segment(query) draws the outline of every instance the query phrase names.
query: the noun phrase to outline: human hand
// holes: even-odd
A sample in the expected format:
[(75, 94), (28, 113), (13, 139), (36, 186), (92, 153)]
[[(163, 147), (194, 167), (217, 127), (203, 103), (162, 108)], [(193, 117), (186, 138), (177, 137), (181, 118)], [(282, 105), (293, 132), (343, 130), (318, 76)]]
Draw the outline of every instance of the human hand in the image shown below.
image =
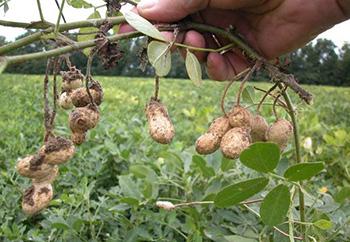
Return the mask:
[[(350, 5), (348, 0), (315, 0), (309, 1), (297, 0), (142, 0), (137, 6), (137, 10), (139, 14), (147, 19), (160, 22), (174, 22), (182, 19), (188, 15), (196, 21), (224, 28), (234, 26), (240, 34), (244, 36), (245, 40), (263, 56), (268, 59), (272, 59), (296, 49), (302, 46), (322, 32), (336, 24), (349, 18), (349, 12)], [(248, 64), (243, 55), (237, 50), (232, 50), (222, 55), (218, 53), (195, 53), (202, 62), (206, 62), (208, 75), (213, 79), (218, 80), (226, 80), (232, 78), (239, 72), (246, 68)], [(186, 33), (183, 39), (184, 44), (199, 47), (219, 48), (218, 44), (211, 35), (202, 34), (192, 30)], [(222, 45), (228, 44), (219, 38), (218, 43)]]

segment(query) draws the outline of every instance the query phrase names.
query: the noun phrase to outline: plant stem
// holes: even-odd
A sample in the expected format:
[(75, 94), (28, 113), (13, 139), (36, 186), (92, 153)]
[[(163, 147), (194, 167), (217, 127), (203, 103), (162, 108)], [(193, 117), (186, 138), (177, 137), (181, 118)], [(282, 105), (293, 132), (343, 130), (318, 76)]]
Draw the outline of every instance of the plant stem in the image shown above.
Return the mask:
[(45, 22), (44, 16), (42, 10), (40, 0), (37, 0), (37, 4), (40, 17), (40, 18), (42, 22)]
[[(73, 43), (67, 46), (59, 48), (44, 52), (38, 52), (29, 54), (3, 57), (3, 61), (7, 62), (7, 65), (16, 64), (36, 59), (40, 59), (52, 57), (68, 53), (73, 51), (95, 46), (96, 45), (95, 40), (89, 40), (89, 41)], [(123, 39), (128, 39), (138, 37), (142, 35), (140, 33), (135, 31), (136, 32), (131, 32), (108, 37), (106, 38), (112, 42)]]
[[(298, 163), (302, 163), (300, 140), (300, 138), (299, 129), (297, 120), (292, 102), (284, 86), (280, 83), (279, 86), (282, 92), (282, 94), (286, 102), (292, 122), (293, 128), (293, 132), (295, 145), (296, 161)], [(304, 223), (306, 222), (305, 209), (305, 201), (304, 194), (301, 188), (302, 187), (302, 183), (300, 181), (298, 190), (299, 194), (299, 203), (300, 221)], [(305, 225), (301, 223), (301, 233), (307, 242), (308, 238)]]
[(64, 4), (65, 4), (65, 0), (62, 0), (59, 10), (59, 12), (55, 28), (55, 32), (54, 30), (56, 37), (57, 35), (59, 30), (60, 22), (63, 12)]
[(225, 30), (226, 29), (221, 29), (216, 27), (205, 24), (188, 22), (189, 23), (185, 23), (186, 29), (190, 29), (192, 28), (199, 31), (205, 32), (209, 32), (215, 34), (216, 34), (234, 43), (242, 50), (247, 54), (249, 58), (256, 61), (260, 61), (264, 62), (264, 58), (262, 57), (252, 48), (243, 40), (241, 38), (234, 34)]
[[(113, 18), (101, 19), (91, 19), (80, 21), (62, 24), (58, 27), (58, 32), (62, 32), (74, 29), (86, 27), (98, 27), (103, 24), (105, 20), (109, 21), (115, 25), (125, 22), (124, 17), (111, 17)], [(32, 43), (36, 41), (41, 39), (45, 35), (51, 33), (56, 29), (55, 25), (46, 29), (32, 34), (26, 37), (20, 39), (16, 41), (0, 47), (0, 55), (6, 54), (6, 53)], [(31, 23), (26, 23), (1, 20), (0, 21), (0, 25), (4, 26), (13, 27), (28, 28), (37, 29), (41, 29), (43, 28), (33, 26)]]

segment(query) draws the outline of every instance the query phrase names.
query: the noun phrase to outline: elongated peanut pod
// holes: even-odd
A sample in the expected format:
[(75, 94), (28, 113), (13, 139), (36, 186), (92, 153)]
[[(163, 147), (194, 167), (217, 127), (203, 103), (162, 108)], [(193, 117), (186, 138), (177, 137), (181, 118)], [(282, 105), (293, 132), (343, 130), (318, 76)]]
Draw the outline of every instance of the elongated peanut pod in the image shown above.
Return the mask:
[(231, 129), (230, 123), (228, 117), (223, 116), (214, 120), (211, 124), (208, 130), (208, 133), (212, 133), (216, 135), (221, 138)]
[(220, 147), (220, 144), (221, 138), (217, 135), (213, 133), (210, 133), (208, 132), (199, 137), (196, 142), (195, 146), (196, 150), (199, 154), (206, 155), (213, 153)]
[(44, 157), (37, 155), (30, 155), (18, 161), (16, 168), (18, 173), (22, 176), (30, 178), (39, 179), (46, 177), (49, 174), (55, 169), (54, 166), (44, 163)]
[(146, 116), (148, 121), (149, 133), (152, 138), (152, 139), (161, 144), (169, 144), (172, 140), (175, 134), (175, 129), (171, 121), (166, 108), (163, 104), (158, 101), (152, 99), (148, 104), (146, 108)]

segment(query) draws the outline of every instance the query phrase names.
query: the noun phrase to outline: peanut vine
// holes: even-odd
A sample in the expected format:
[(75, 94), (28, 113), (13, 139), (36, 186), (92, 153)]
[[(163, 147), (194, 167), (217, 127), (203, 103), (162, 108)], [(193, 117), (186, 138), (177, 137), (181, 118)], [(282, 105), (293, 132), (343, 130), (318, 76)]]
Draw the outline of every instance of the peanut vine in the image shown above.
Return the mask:
[[(97, 56), (106, 68), (113, 68), (124, 55), (119, 49), (118, 41), (146, 36), (148, 40), (147, 47), (142, 50), (141, 61), (143, 65), (150, 63), (156, 71), (154, 93), (146, 107), (145, 111), (151, 138), (161, 144), (170, 144), (175, 135), (175, 128), (165, 104), (161, 102), (160, 87), (161, 78), (167, 76), (171, 69), (171, 50), (173, 46), (186, 49), (185, 63), (189, 78), (198, 86), (202, 81), (201, 65), (192, 51), (225, 53), (234, 47), (240, 49), (250, 63), (250, 67), (229, 80), (222, 97), (221, 103), (222, 115), (214, 120), (206, 132), (196, 140), (195, 147), (198, 154), (207, 155), (220, 150), (227, 159), (239, 159), (243, 165), (258, 172), (262, 176), (230, 185), (219, 192), (212, 201), (198, 201), (176, 204), (166, 201), (158, 201), (156, 205), (168, 211), (188, 206), (211, 205), (221, 208), (233, 206), (243, 206), (261, 219), (263, 223), (288, 237), (291, 241), (298, 240), (309, 241), (308, 227), (313, 225), (306, 221), (303, 185), (302, 181), (306, 180), (319, 173), (324, 167), (322, 163), (303, 163), (301, 156), (300, 139), (295, 107), (287, 91), (292, 90), (307, 104), (312, 104), (312, 95), (297, 83), (296, 78), (282, 67), (267, 60), (245, 42), (243, 37), (231, 29), (225, 29), (186, 20), (170, 24), (153, 24), (132, 12), (125, 12), (123, 16), (117, 16), (123, 4), (136, 4), (132, 1), (106, 1), (108, 17), (104, 18), (95, 18), (76, 22), (66, 23), (63, 13), (65, 0), (60, 3), (56, 1), (59, 11), (56, 24), (49, 23), (45, 19), (39, 0), (36, 1), (41, 21), (26, 23), (0, 20), (0, 25), (28, 29), (34, 29), (38, 31), (16, 41), (0, 47), (0, 72), (4, 71), (8, 66), (38, 59), (47, 59), (46, 74), (44, 78), (44, 91), (45, 113), (44, 120), (45, 132), (43, 145), (37, 153), (19, 160), (17, 167), (19, 174), (32, 180), (32, 186), (24, 192), (22, 204), (23, 211), (30, 215), (36, 214), (48, 206), (53, 196), (52, 183), (58, 175), (58, 166), (70, 160), (76, 151), (76, 147), (85, 141), (87, 132), (98, 125), (100, 115), (99, 106), (103, 100), (103, 89), (99, 82), (93, 79), (91, 68), (92, 61)], [(211, 34), (225, 39), (231, 43), (217, 49), (201, 48), (185, 45), (176, 41), (177, 34), (188, 30), (194, 30)], [(254, 106), (242, 107), (241, 97), (246, 85), (258, 72), (269, 75), (272, 85), (269, 90), (256, 89), (264, 93), (260, 102)], [(274, 171), (280, 159), (281, 154), (286, 148), (292, 136), (294, 138), (295, 164), (287, 169), (283, 177), (277, 175)], [(61, 109), (72, 110), (69, 116), (70, 138), (55, 136), (54, 123), (58, 105)], [(21, 55), (7, 55), (12, 51), (37, 41), (45, 41), (52, 44), (52, 49), (46, 51)], [(85, 75), (69, 60), (69, 53), (88, 49), (87, 71)], [(94, 39), (84, 41), (75, 41), (67, 34), (70, 30), (95, 27)], [(276, 121), (269, 125), (259, 111), (269, 97), (273, 100), (272, 108)], [(234, 104), (226, 111), (227, 94), (233, 83), (241, 81)], [(116, 26), (127, 23), (136, 30), (128, 33), (108, 35), (108, 31)], [(247, 200), (265, 189), (272, 179), (278, 184), (263, 199)], [(297, 195), (299, 199), (299, 221), (292, 219), (292, 202)], [(172, 31), (175, 37), (173, 41), (166, 41), (160, 31)], [(285, 110), (289, 114), (290, 120), (280, 118), (278, 114), (279, 109)], [(289, 224), (289, 232), (283, 231), (275, 226), (285, 222)], [(248, 205), (261, 202), (260, 212), (256, 211)], [(49, 77), (53, 74), (52, 95), (49, 94)], [(61, 75), (61, 90), (58, 94), (57, 75)], [(279, 207), (270, 215), (271, 206)], [(49, 108), (51, 95), (53, 107)], [(67, 1), (72, 5), (74, 1)]]

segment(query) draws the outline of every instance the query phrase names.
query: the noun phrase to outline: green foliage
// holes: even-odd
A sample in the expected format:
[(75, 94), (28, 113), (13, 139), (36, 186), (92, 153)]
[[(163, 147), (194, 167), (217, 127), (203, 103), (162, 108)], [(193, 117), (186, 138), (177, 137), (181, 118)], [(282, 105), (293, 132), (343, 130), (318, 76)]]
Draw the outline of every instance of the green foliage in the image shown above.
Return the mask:
[(262, 203), (260, 209), (260, 213), (262, 220), (266, 225), (271, 226), (275, 226), (282, 223), (284, 220), (286, 216), (289, 209), (290, 203), (290, 194), (289, 189), (287, 186), (283, 185), (279, 185), (267, 194)]
[(165, 41), (164, 37), (162, 35), (156, 27), (147, 20), (143, 18), (139, 15), (131, 11), (126, 11), (124, 14), (124, 16), (127, 22), (134, 28), (145, 35), (153, 38), (158, 40)]
[(199, 86), (202, 82), (202, 73), (201, 66), (196, 56), (191, 52), (187, 49), (187, 51), (185, 63), (187, 72), (189, 77), (193, 82), (195, 85)]
[(71, 6), (75, 8), (91, 8), (94, 6), (89, 3), (83, 0), (67, 0), (67, 3)]
[(157, 41), (152, 41), (148, 46), (147, 51), (148, 59), (151, 64), (155, 69), (156, 74), (161, 77), (166, 76), (167, 76), (171, 69), (171, 55), (169, 45), (165, 43)]
[(313, 223), (314, 225), (315, 226), (323, 230), (327, 230), (331, 229), (333, 225), (331, 221), (323, 219), (322, 219), (320, 220), (319, 220)]
[(279, 146), (273, 143), (265, 143), (259, 142), (254, 144), (253, 144), (247, 149), (242, 152), (240, 156), (240, 161), (246, 166), (257, 171), (262, 172), (270, 172), (274, 170), (277, 166), (280, 159), (280, 151)]
[(300, 181), (309, 179), (321, 172), (324, 168), (324, 164), (319, 162), (315, 162), (313, 163), (309, 163), (297, 164), (293, 166), (290, 167), (285, 171), (284, 176), (286, 178), (290, 181)]
[[(86, 41), (91, 40), (95, 38), (97, 32), (99, 31), (98, 28), (92, 27), (86, 27), (84, 28), (80, 28), (79, 30), (79, 34), (77, 38), (77, 41)], [(97, 11), (93, 12), (88, 18), (89, 19), (101, 18), (100, 13)], [(88, 56), (92, 48), (87, 48), (83, 50), (83, 53), (87, 56)]]
[(220, 208), (224, 208), (232, 206), (244, 201), (245, 200), (249, 198), (263, 190), (268, 184), (269, 180), (265, 178), (257, 178), (249, 180), (230, 185), (221, 190), (216, 196), (214, 201), (216, 206)]
[[(19, 176), (15, 170), (17, 158), (36, 152), (42, 144), (43, 132), (42, 76), (1, 74), (0, 86), (0, 207), (0, 241), (99, 241), (264, 241), (285, 242), (286, 237), (266, 227), (258, 217), (241, 206), (234, 206), (227, 208), (217, 208), (213, 205), (187, 207), (171, 211), (159, 210), (155, 205), (156, 200), (169, 200), (175, 204), (190, 201), (212, 201), (223, 188), (260, 176), (257, 172), (244, 166), (241, 162), (226, 159), (218, 152), (208, 156), (197, 156), (193, 146), (198, 136), (207, 130), (208, 123), (221, 114), (219, 106), (221, 95), (226, 83), (203, 81), (202, 88), (195, 88), (189, 80), (162, 79), (160, 91), (162, 102), (166, 103), (177, 132), (173, 144), (165, 146), (159, 145), (152, 141), (148, 134), (144, 109), (145, 104), (153, 93), (153, 79), (125, 78), (116, 74), (111, 78), (95, 76), (105, 89), (105, 100), (101, 107), (101, 121), (96, 129), (89, 133), (87, 142), (77, 148), (77, 155), (68, 163), (60, 167), (60, 175), (54, 185), (54, 199), (47, 210), (34, 217), (27, 217), (20, 211), (21, 193), (29, 185), (29, 181)], [(349, 225), (350, 209), (349, 199), (345, 199), (340, 203), (334, 201), (331, 195), (350, 185), (348, 170), (350, 169), (349, 155), (350, 113), (350, 88), (321, 87), (309, 86), (316, 97), (314, 106), (310, 108), (302, 105), (298, 107), (302, 140), (311, 137), (313, 146), (302, 149), (303, 159), (309, 162), (324, 160), (326, 169), (303, 188), (307, 191), (306, 202), (308, 210), (309, 232), (318, 241), (350, 241)], [(283, 153), (275, 172), (281, 176), (294, 160), (292, 146)], [(68, 137), (69, 131), (67, 124), (68, 112), (59, 110), (55, 133)], [(250, 199), (260, 198), (279, 184), (276, 179), (270, 179), (270, 184), (261, 192)], [(313, 224), (322, 219), (332, 221), (333, 227), (323, 230)], [(274, 121), (270, 106), (266, 105), (261, 111), (270, 123)], [(299, 221), (297, 202), (290, 205), (295, 221)], [(230, 100), (239, 86), (238, 82), (229, 93)], [(134, 46), (121, 43), (124, 48), (134, 52)], [(79, 66), (86, 64), (73, 57), (72, 62)], [(252, 209), (259, 212), (260, 204), (250, 204)], [(288, 232), (288, 225), (277, 225), (282, 230)], [(258, 83), (259, 88), (269, 89), (267, 84)], [(317, 192), (325, 186), (329, 192)], [(256, 93), (255, 102), (261, 97), (261, 93)], [(128, 73), (128, 68), (117, 71)], [(251, 104), (242, 103), (245, 107)], [(281, 117), (286, 114), (280, 111)]]

